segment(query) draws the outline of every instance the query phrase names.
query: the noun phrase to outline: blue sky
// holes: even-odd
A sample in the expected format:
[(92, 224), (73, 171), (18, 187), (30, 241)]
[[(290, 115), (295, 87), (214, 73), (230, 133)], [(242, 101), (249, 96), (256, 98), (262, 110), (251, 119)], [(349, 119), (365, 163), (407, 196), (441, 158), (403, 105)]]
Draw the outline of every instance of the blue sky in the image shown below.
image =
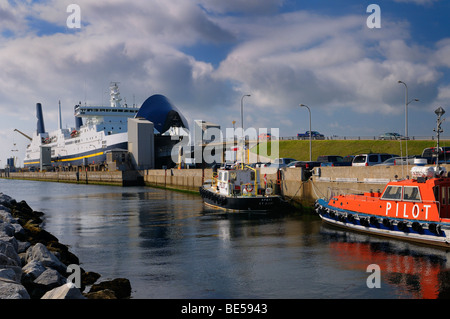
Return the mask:
[[(56, 130), (58, 101), (62, 103), (64, 127), (74, 126), (73, 105), (81, 101), (91, 104), (106, 103), (109, 81), (119, 81), (123, 99), (140, 105), (152, 94), (165, 94), (189, 120), (202, 119), (220, 124), (223, 128), (232, 127), (232, 121), (240, 122), (240, 100), (243, 94), (252, 94), (245, 101), (245, 125), (260, 128), (279, 128), (281, 136), (292, 136), (309, 129), (308, 111), (298, 105), (305, 104), (311, 107), (313, 129), (329, 136), (376, 136), (385, 132), (405, 133), (404, 86), (397, 83), (400, 79), (409, 85), (409, 99), (419, 98), (420, 102), (413, 102), (408, 106), (409, 136), (432, 136), (435, 123), (434, 109), (441, 106), (450, 113), (450, 27), (448, 21), (450, 2), (446, 0), (350, 0), (344, 1), (322, 0), (144, 0), (78, 1), (54, 0), (26, 1), (0, 0), (0, 126), (1, 168), (5, 165), (7, 157), (14, 155), (23, 158), (27, 140), (12, 130), (16, 128), (30, 135), (36, 129), (35, 104), (39, 102), (43, 104), (46, 130)], [(366, 11), (369, 4), (378, 4), (381, 10), (381, 29), (369, 29), (365, 23), (369, 15)], [(81, 14), (81, 29), (67, 28), (67, 6), (73, 3), (79, 5)], [(444, 121), (444, 135), (450, 136), (450, 129)]]

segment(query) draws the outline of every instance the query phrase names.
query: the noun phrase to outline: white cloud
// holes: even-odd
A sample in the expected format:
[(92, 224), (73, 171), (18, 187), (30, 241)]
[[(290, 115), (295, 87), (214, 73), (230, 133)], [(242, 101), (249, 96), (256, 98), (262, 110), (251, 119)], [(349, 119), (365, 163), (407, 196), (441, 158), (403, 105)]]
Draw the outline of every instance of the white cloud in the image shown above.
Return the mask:
[[(56, 128), (57, 101), (61, 99), (66, 123), (73, 125), (73, 105), (86, 97), (87, 103), (107, 103), (107, 88), (110, 81), (119, 81), (122, 95), (130, 105), (134, 99), (138, 105), (155, 92), (164, 94), (192, 119), (200, 118), (228, 126), (239, 117), (240, 96), (249, 92), (253, 97), (246, 100), (245, 122), (256, 126), (271, 127), (278, 125), (283, 128), (280, 134), (294, 134), (297, 114), (290, 117), (300, 102), (314, 107), (314, 112), (325, 114), (399, 114), (398, 102), (402, 99), (402, 89), (396, 82), (400, 79), (407, 82), (413, 92), (422, 93), (421, 100), (436, 101), (438, 91), (432, 89), (442, 76), (442, 68), (450, 67), (450, 44), (448, 39), (438, 42), (435, 47), (425, 48), (415, 43), (410, 34), (410, 24), (406, 21), (394, 21), (383, 15), (383, 27), (379, 30), (369, 30), (366, 26), (366, 15), (331, 16), (302, 11), (281, 14), (276, 12), (284, 0), (246, 1), (137, 0), (132, 2), (123, 0), (102, 1), (80, 0), (76, 2), (81, 8), (82, 29), (56, 33), (46, 30), (38, 37), (39, 30), (27, 28), (27, 23), (32, 19), (43, 21), (64, 31), (67, 15), (66, 8), (71, 1), (18, 2), (14, 7), (8, 1), (0, 0), (0, 17), (4, 18), (0, 33), (9, 30), (13, 35), (0, 36), (0, 111), (10, 120), (0, 119), (0, 125), (18, 121), (13, 125), (27, 133), (35, 129), (35, 102), (43, 102), (47, 129)], [(183, 49), (202, 45), (211, 46), (224, 43), (228, 45), (229, 52), (218, 67), (185, 53)], [(439, 93), (439, 100), (445, 98), (448, 87), (442, 83)]]
[(436, 44), (436, 51), (431, 55), (431, 59), (430, 60), (437, 66), (444, 66), (448, 68), (450, 67), (450, 38), (447, 38), (440, 41)]
[(398, 96), (398, 79), (408, 81), (412, 86), (431, 85), (439, 79), (440, 73), (428, 61), (431, 51), (413, 44), (409, 45), (404, 39), (409, 39), (408, 24), (400, 22), (394, 23), (386, 19), (384, 25), (392, 30), (380, 30), (382, 35), (369, 35), (360, 16), (333, 17), (314, 15), (304, 12), (296, 12), (271, 18), (272, 22), (264, 18), (251, 25), (245, 25), (248, 29), (240, 32), (252, 34), (251, 40), (245, 41), (228, 55), (227, 59), (221, 63), (218, 73), (224, 78), (236, 81), (245, 91), (252, 92), (255, 99), (253, 103), (262, 109), (275, 108), (279, 110), (291, 109), (300, 103), (311, 104), (328, 112), (346, 107), (357, 113), (388, 113), (398, 114), (398, 108), (393, 105)]

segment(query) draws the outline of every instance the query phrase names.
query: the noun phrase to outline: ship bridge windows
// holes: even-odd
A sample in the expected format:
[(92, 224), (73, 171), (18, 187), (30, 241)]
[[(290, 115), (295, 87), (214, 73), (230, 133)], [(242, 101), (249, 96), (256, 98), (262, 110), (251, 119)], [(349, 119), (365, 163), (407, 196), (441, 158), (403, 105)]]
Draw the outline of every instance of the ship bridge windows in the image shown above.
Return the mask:
[(419, 187), (415, 186), (397, 186), (389, 185), (384, 192), (381, 198), (385, 200), (400, 200), (416, 202), (421, 201), (421, 197), (419, 189)]
[(397, 200), (401, 200), (402, 194), (402, 187), (400, 186), (388, 186), (384, 192), (382, 196), (382, 199)]
[(415, 186), (404, 186), (404, 200), (407, 201), (421, 201), (421, 195), (420, 197), (419, 187)]

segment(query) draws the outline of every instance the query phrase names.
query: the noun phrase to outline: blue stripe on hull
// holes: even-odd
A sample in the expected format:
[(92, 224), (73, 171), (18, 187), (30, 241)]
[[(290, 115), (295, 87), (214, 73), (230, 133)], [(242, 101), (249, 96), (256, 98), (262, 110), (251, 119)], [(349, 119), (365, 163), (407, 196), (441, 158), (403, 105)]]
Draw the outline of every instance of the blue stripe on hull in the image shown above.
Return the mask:
[(399, 238), (412, 241), (428, 243), (448, 247), (450, 246), (447, 234), (450, 230), (447, 223), (420, 221), (390, 218), (384, 218), (380, 216), (361, 213), (345, 210), (330, 206), (322, 199), (316, 201), (316, 211), (324, 221), (337, 226), (358, 231), (380, 235)]

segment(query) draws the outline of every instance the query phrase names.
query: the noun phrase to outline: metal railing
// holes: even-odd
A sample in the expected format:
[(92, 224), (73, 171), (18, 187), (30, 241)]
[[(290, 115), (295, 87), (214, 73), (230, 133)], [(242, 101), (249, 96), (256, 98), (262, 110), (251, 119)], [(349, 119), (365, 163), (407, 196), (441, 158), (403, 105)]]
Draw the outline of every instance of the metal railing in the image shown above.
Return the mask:
[[(327, 136), (318, 138), (312, 137), (313, 140), (382, 140), (377, 136), (340, 136), (335, 135), (331, 136)], [(435, 136), (411, 136), (407, 139), (410, 140), (435, 140)], [(310, 138), (308, 137), (287, 136), (285, 137), (279, 137), (279, 140), (307, 140)], [(450, 140), (450, 136), (446, 137), (444, 136), (439, 138), (441, 139), (439, 140)], [(384, 139), (386, 140), (395, 141), (406, 140), (403, 138), (401, 139)]]

